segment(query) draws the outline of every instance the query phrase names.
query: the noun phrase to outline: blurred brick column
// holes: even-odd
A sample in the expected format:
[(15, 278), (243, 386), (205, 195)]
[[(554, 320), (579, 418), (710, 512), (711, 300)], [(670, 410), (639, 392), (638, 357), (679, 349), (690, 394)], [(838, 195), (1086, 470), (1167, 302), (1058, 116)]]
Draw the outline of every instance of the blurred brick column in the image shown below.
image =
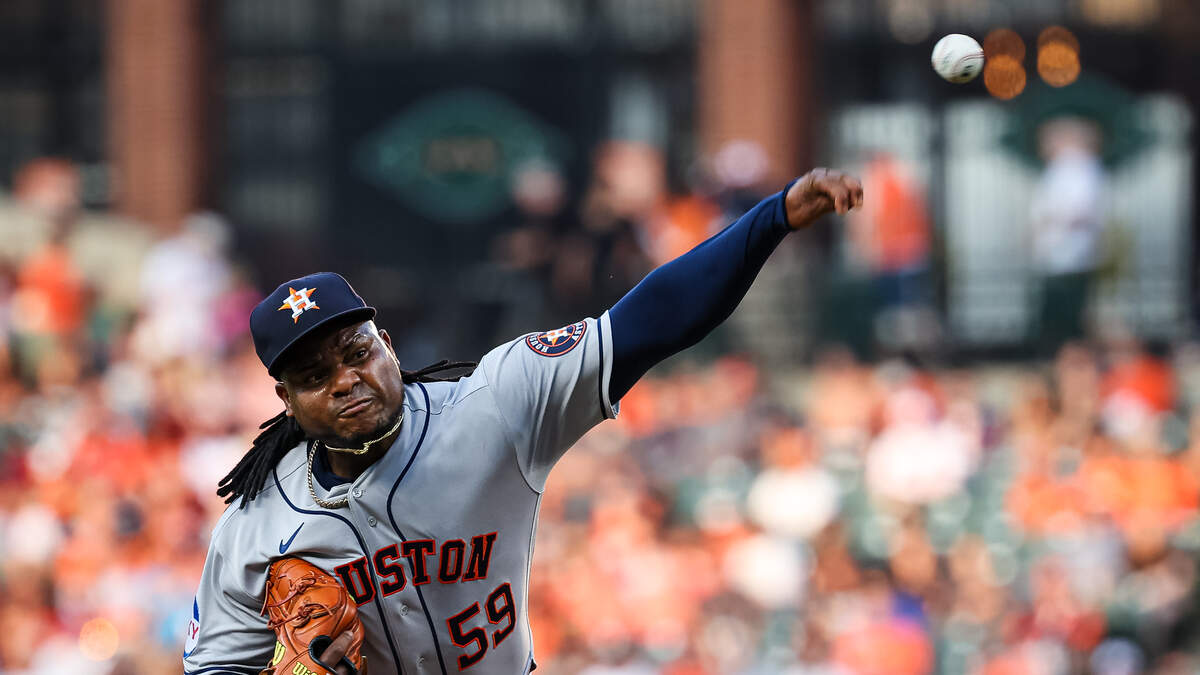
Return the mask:
[(112, 164), (115, 171), (116, 204), (121, 212), (163, 229), (176, 228), (182, 217), (200, 204), (207, 156), (203, 136), (205, 80), (204, 73), (205, 0), (110, 0), (107, 4), (108, 119)]
[(811, 136), (813, 117), (812, 89), (813, 37), (812, 22), (814, 0), (703, 0), (700, 17), (698, 55), (699, 81), (699, 127), (703, 150), (711, 155), (729, 140), (741, 139), (757, 141), (769, 155), (772, 180), (777, 182), (794, 176), (808, 166), (812, 159)]

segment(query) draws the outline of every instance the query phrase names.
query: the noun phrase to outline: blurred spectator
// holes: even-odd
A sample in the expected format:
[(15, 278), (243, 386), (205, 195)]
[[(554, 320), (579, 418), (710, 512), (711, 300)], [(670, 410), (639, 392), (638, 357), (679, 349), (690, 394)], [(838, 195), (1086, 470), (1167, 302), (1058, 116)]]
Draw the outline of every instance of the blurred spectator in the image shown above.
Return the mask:
[(773, 534), (784, 537), (809, 539), (820, 532), (836, 515), (839, 499), (838, 486), (834, 477), (818, 465), (811, 440), (800, 429), (782, 429), (769, 434), (762, 441), (763, 469), (751, 486), (747, 499), (747, 507), (750, 517), (761, 527)]
[(670, 197), (663, 207), (653, 212), (653, 217), (644, 224), (646, 244), (653, 265), (661, 265), (685, 253), (726, 226), (773, 190), (763, 185), (769, 168), (767, 154), (757, 143), (745, 140), (735, 140), (726, 143), (716, 152), (709, 163), (697, 162), (693, 170), (692, 189), (688, 193)]
[(64, 160), (42, 159), (27, 164), (15, 179), (16, 213), (0, 220), (11, 239), (15, 282), (11, 298), (12, 341), (21, 373), (27, 381), (45, 380), (49, 376), (46, 369), (56, 369), (54, 356), (82, 337), (89, 289), (67, 246), (67, 240), (78, 217), (79, 207), (79, 176), (74, 166)]
[[(97, 294), (96, 317), (114, 325), (126, 318), (136, 309), (138, 276), (143, 256), (153, 235), (144, 228), (112, 214), (81, 210), (80, 177), (78, 168), (67, 160), (44, 158), (32, 161), (19, 170), (14, 180), (14, 194), (11, 203), (0, 198), (0, 267), (18, 268), (49, 247), (67, 251), (75, 274), (82, 276), (90, 291)], [(100, 338), (106, 336), (103, 326), (94, 326)]]
[(1033, 196), (1031, 206), (1031, 225), (1032, 257), (1040, 282), (1041, 304), (1038, 327), (1038, 339), (1046, 354), (1052, 354), (1064, 341), (1085, 336), (1084, 314), (1091, 286), (1091, 278), (1101, 261), (1101, 243), (1107, 204), (1105, 200), (1107, 176), (1099, 156), (1101, 137), (1096, 124), (1083, 118), (1063, 117), (1046, 122), (1039, 131), (1039, 148), (1046, 165)]
[(824, 349), (817, 355), (810, 392), (805, 408), (821, 448), (830, 457), (844, 461), (857, 463), (859, 453), (870, 439), (877, 410), (882, 394), (869, 369), (858, 363), (852, 353), (843, 347), (835, 346)]
[(516, 170), (511, 190), (515, 210), (513, 227), (493, 240), (491, 268), (469, 282), (477, 316), (496, 316), (494, 340), (504, 340), (538, 325), (560, 325), (612, 305), (650, 270), (642, 239), (648, 224), (660, 215), (666, 196), (662, 153), (643, 144), (613, 141), (601, 146), (594, 155), (591, 177), (577, 212), (569, 210), (566, 180), (557, 166), (540, 162), (529, 163)]
[(920, 623), (903, 614), (894, 591), (883, 576), (875, 574), (860, 591), (846, 598), (847, 606), (843, 608), (845, 628), (835, 640), (833, 647), (834, 661), (847, 671), (864, 675), (917, 675), (930, 672), (933, 665), (933, 650), (929, 639)]
[(943, 419), (933, 392), (921, 387), (917, 381), (901, 385), (887, 395), (883, 407), (884, 427), (869, 447), (866, 462), (866, 479), (868, 487), (876, 494), (900, 502), (914, 504), (933, 502), (953, 495), (962, 488), (977, 458), (979, 439), (971, 436), (976, 429), (960, 427), (957, 420)]
[(1149, 430), (1148, 426), (1156, 424), (1160, 417), (1174, 407), (1176, 395), (1174, 377), (1167, 363), (1147, 352), (1134, 337), (1122, 331), (1111, 329), (1106, 341), (1107, 351), (1108, 373), (1101, 383), (1101, 409), (1102, 419), (1109, 433), (1124, 440), (1129, 440)]
[(84, 321), (87, 286), (62, 241), (62, 234), (57, 234), (22, 264), (17, 273), (17, 284), (14, 294), (14, 324), (19, 332), (31, 338), (61, 338), (81, 330)]
[(511, 187), (512, 199), (515, 210), (512, 228), (498, 235), (493, 241), (491, 256), (496, 270), (472, 284), (472, 295), (479, 304), (474, 310), (478, 316), (495, 317), (491, 322), (495, 327), (489, 338), (497, 343), (528, 331), (530, 326), (556, 325), (560, 319), (551, 310), (548, 289), (559, 241), (570, 228), (570, 220), (567, 215), (568, 192), (565, 178), (557, 166), (546, 162), (529, 162), (519, 167), (515, 172)]
[(874, 281), (876, 297), (875, 340), (889, 350), (930, 347), (935, 339), (939, 318), (934, 309), (929, 266), (931, 231), (924, 191), (905, 165), (891, 155), (880, 153), (871, 158), (863, 168), (862, 181), (871, 198), (864, 203), (864, 208), (850, 219), (848, 232), (853, 266), (865, 268)]
[(581, 227), (573, 229), (563, 239), (553, 270), (551, 288), (559, 305), (574, 317), (596, 312), (597, 307), (610, 307), (650, 270), (639, 235), (666, 200), (665, 160), (660, 150), (643, 144), (625, 141), (610, 141), (595, 150), (591, 183), (585, 193), (579, 220)]
[(188, 217), (177, 234), (159, 241), (150, 249), (142, 265), (141, 286), (141, 320), (134, 336), (134, 348), (148, 362), (162, 362), (193, 353), (211, 353), (222, 346), (222, 330), (227, 328), (219, 322), (220, 302), (233, 286), (233, 274), (227, 254), (232, 234), (227, 224), (216, 214), (198, 213)]
[(646, 228), (653, 265), (660, 265), (670, 261), (687, 252), (719, 230), (718, 223), (724, 226), (721, 209), (715, 204), (700, 194), (689, 194), (671, 199), (657, 216), (648, 222)]
[(44, 158), (32, 161), (22, 167), (14, 178), (14, 204), (7, 208), (0, 222), (4, 234), (0, 248), (7, 263), (16, 264), (26, 260), (56, 238), (61, 239), (78, 216), (80, 207), (80, 177), (76, 167), (64, 159)]

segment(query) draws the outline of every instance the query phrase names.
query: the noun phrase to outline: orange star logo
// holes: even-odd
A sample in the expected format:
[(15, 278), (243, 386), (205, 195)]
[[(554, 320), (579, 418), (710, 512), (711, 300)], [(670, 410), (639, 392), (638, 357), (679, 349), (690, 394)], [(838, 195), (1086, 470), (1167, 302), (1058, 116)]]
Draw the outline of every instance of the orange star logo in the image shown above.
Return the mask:
[(298, 291), (289, 287), (290, 295), (277, 310), (280, 311), (291, 309), (293, 322), (296, 323), (304, 311), (312, 309), (319, 309), (318, 305), (311, 299), (311, 295), (317, 290), (314, 288), (304, 288)]
[(549, 345), (554, 346), (562, 339), (572, 335), (572, 331), (568, 328), (562, 328), (544, 333), (543, 340), (549, 343)]

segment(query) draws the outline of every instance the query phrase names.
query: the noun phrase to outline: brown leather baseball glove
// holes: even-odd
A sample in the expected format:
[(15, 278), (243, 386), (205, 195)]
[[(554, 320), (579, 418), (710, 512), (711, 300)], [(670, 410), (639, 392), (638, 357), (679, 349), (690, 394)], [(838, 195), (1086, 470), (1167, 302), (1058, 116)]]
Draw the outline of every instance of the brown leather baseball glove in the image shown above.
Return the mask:
[[(287, 675), (313, 673), (321, 675), (336, 673), (336, 666), (345, 665), (354, 675), (365, 675), (365, 657), (360, 655), (365, 630), (357, 615), (356, 604), (335, 578), (308, 562), (298, 558), (283, 558), (272, 563), (269, 569), (263, 611), (269, 618), (268, 627), (276, 632), (277, 640), (273, 659), (260, 675)], [(323, 663), (320, 657), (333, 640), (345, 630), (351, 633), (352, 641), (343, 658), (336, 664)], [(298, 663), (308, 670), (298, 670)]]

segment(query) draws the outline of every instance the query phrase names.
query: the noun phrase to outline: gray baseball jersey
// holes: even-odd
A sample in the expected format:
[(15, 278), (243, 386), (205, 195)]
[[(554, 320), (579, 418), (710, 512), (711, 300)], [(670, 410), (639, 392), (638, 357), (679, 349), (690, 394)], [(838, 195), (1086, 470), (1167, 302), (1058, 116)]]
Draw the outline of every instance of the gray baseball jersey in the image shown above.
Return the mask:
[(183, 661), (186, 673), (257, 673), (272, 657), (276, 639), (261, 614), (269, 562), (285, 556), (301, 557), (336, 575), (356, 601), (366, 634), (363, 651), (368, 658), (370, 675), (436, 673), (527, 673), (534, 667), (532, 638), (527, 617), (527, 590), (540, 499), (548, 473), (559, 457), (591, 427), (616, 413), (607, 395), (612, 353), (608, 313), (553, 331), (528, 335), (489, 351), (473, 374), (457, 382), (405, 385), (404, 421), (399, 436), (388, 452), (355, 480), (326, 491), (316, 480), (312, 485), (322, 499), (350, 498), (347, 507), (327, 510), (315, 504), (309, 493), (306, 445), (294, 448), (280, 461), (264, 490), (245, 508), (229, 507), (214, 529), (187, 636)]

